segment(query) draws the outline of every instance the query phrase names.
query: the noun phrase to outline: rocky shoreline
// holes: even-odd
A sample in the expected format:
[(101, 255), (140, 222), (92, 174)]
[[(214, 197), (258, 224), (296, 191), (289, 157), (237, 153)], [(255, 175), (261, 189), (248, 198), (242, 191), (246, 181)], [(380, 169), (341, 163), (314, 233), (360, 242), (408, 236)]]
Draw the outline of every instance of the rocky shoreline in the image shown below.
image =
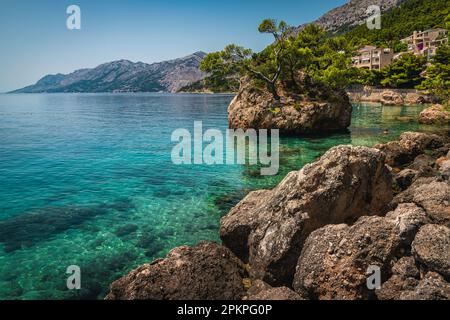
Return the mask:
[[(221, 219), (220, 233), (223, 245), (204, 241), (193, 247), (180, 247), (173, 250), (166, 257), (140, 267), (111, 284), (110, 291), (106, 299), (178, 299), (233, 300), (372, 299), (388, 300), (395, 299), (450, 299), (450, 133), (432, 134), (405, 132), (399, 140), (371, 147), (338, 146), (331, 149), (317, 161), (296, 172), (291, 172), (275, 189), (252, 192)], [(369, 290), (366, 283), (369, 269), (374, 266), (381, 271), (382, 286), (376, 290)]]
[(362, 87), (348, 88), (347, 93), (352, 103), (377, 103), (388, 106), (416, 105), (429, 104), (433, 103), (434, 98), (430, 94), (413, 89), (380, 89), (368, 86), (360, 86)]

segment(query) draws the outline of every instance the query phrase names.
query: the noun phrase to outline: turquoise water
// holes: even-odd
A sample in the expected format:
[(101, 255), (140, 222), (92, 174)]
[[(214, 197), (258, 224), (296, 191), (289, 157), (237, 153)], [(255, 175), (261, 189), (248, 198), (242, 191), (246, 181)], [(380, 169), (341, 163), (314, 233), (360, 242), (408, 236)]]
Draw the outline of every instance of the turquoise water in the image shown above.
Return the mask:
[[(171, 132), (179, 127), (192, 130), (194, 120), (202, 120), (204, 128), (227, 129), (226, 109), (233, 96), (225, 95), (115, 94), (44, 94), (40, 95), (0, 95), (0, 299), (51, 299), (102, 298), (107, 291), (108, 284), (138, 265), (163, 256), (172, 248), (181, 245), (192, 245), (201, 240), (218, 241), (219, 218), (251, 190), (272, 187), (282, 179), (287, 172), (298, 169), (317, 158), (332, 146), (340, 144), (370, 145), (395, 138), (404, 130), (426, 130), (430, 128), (419, 126), (415, 120), (422, 107), (387, 107), (355, 105), (350, 133), (314, 138), (283, 138), (281, 142), (281, 169), (276, 177), (261, 177), (256, 167), (238, 165), (230, 166), (177, 166), (171, 163), (170, 154), (173, 144), (170, 140)], [(82, 290), (69, 292), (66, 287), (66, 268), (71, 265), (81, 266)], [(384, 129), (390, 129), (388, 136), (383, 134)]]

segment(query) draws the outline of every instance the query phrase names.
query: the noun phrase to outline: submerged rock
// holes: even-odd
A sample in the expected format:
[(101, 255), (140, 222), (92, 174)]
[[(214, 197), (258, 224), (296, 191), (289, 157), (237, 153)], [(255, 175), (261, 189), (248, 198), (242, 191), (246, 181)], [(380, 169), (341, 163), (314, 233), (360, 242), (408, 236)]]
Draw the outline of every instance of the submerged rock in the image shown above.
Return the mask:
[(301, 252), (305, 240), (311, 232), (325, 225), (335, 223), (352, 222), (362, 215), (371, 215), (384, 214), (387, 210), (387, 204), (392, 200), (392, 178), (388, 169), (384, 164), (385, 159), (384, 154), (377, 150), (364, 147), (338, 146), (330, 150), (316, 162), (306, 166), (300, 171), (291, 173), (273, 190), (252, 192), (221, 220), (221, 237), (225, 245), (229, 248), (241, 259), (251, 265), (251, 273), (254, 277), (265, 281), (272, 285), (290, 285), (294, 274), (294, 269)]
[(229, 124), (232, 129), (279, 129), (281, 133), (288, 134), (310, 134), (345, 130), (350, 126), (351, 120), (352, 107), (348, 97), (345, 92), (335, 92), (327, 93), (328, 97), (316, 100), (308, 98), (293, 95), (281, 94), (281, 101), (275, 101), (272, 96), (267, 90), (256, 87), (251, 81), (244, 79), (241, 84), (239, 91), (231, 103), (228, 109)]
[(111, 300), (240, 300), (245, 294), (243, 283), (245, 271), (241, 262), (226, 248), (217, 244), (208, 242), (202, 242), (194, 247), (179, 247), (172, 250), (165, 259), (160, 259), (150, 264), (146, 264), (132, 271), (127, 275), (112, 283), (106, 299)]
[(91, 219), (108, 212), (109, 207), (104, 205), (92, 207), (77, 207), (73, 206), (63, 207), (49, 207), (26, 213), (1, 221), (0, 222), (0, 243), (4, 243), (4, 251), (11, 252), (36, 245), (38, 243), (50, 239), (58, 234), (80, 225)]

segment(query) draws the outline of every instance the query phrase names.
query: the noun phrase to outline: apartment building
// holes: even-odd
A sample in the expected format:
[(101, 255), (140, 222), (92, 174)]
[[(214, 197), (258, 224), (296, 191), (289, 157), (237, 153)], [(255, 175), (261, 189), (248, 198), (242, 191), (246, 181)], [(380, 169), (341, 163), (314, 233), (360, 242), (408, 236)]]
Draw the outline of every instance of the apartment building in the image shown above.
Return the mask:
[(352, 63), (353, 67), (359, 68), (363, 68), (371, 70), (380, 70), (384, 67), (388, 65), (392, 62), (394, 55), (393, 50), (388, 48), (378, 48), (374, 46), (366, 46), (358, 51), (358, 56), (352, 57)]
[(423, 55), (428, 57), (432, 57), (435, 53), (437, 48), (441, 45), (448, 43), (448, 30), (441, 28), (436, 28), (423, 31), (414, 31), (412, 35), (400, 41), (408, 45), (408, 52), (414, 53), (416, 55)]

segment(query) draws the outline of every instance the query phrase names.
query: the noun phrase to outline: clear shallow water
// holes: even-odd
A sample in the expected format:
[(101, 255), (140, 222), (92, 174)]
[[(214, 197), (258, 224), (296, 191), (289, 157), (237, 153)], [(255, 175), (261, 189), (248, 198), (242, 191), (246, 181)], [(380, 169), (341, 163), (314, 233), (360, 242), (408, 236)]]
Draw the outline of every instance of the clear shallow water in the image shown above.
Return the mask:
[[(281, 142), (281, 169), (276, 177), (260, 177), (258, 168), (245, 166), (176, 166), (171, 163), (170, 153), (174, 143), (169, 142), (173, 129), (182, 128), (193, 130), (193, 121), (202, 120), (204, 128), (218, 128), (224, 131), (227, 127), (226, 108), (233, 97), (226, 95), (112, 94), (54, 94), (49, 95), (0, 95), (0, 299), (47, 299), (102, 298), (107, 291), (108, 284), (138, 265), (163, 256), (172, 248), (181, 245), (194, 245), (200, 240), (218, 241), (219, 218), (251, 190), (272, 187), (290, 171), (299, 169), (306, 163), (313, 161), (331, 147), (338, 144), (371, 145), (396, 138), (402, 132), (408, 130), (428, 130), (432, 128), (419, 126), (415, 120), (422, 107), (388, 107), (355, 105), (350, 133), (314, 138), (283, 138)], [(68, 291), (66, 287), (66, 268), (71, 265), (80, 265), (82, 274), (82, 291)], [(384, 128), (390, 130), (389, 135), (383, 135)]]

